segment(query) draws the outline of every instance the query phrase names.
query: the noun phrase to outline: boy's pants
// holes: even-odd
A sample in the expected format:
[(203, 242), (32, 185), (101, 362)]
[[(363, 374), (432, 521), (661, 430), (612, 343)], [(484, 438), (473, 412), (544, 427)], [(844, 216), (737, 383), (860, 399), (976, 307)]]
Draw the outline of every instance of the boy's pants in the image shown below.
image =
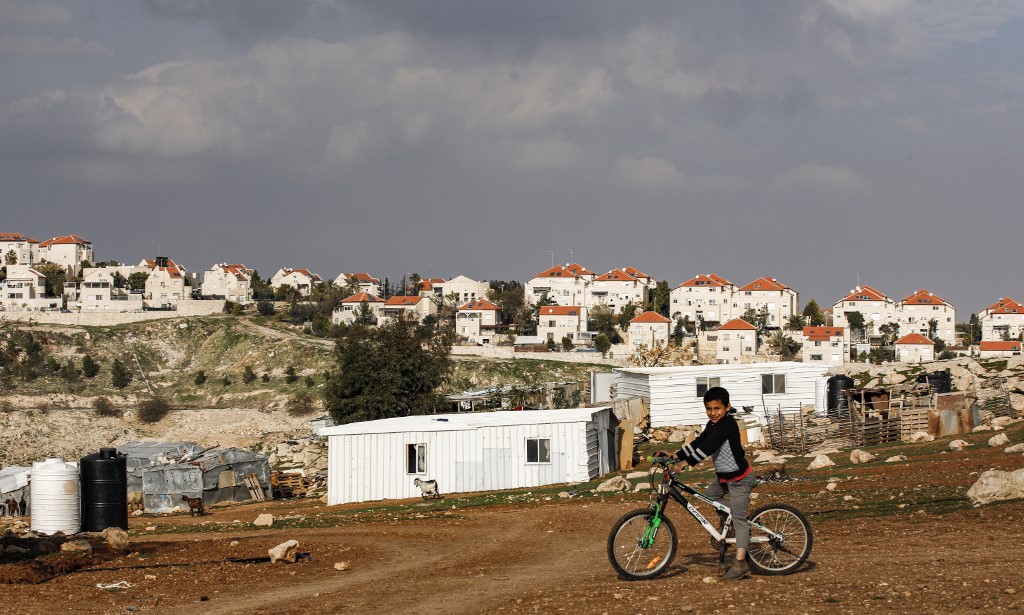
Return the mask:
[(752, 472), (742, 479), (728, 482), (728, 488), (729, 498), (727, 502), (724, 497), (725, 490), (717, 478), (709, 485), (705, 492), (706, 496), (718, 503), (726, 505), (730, 507), (737, 548), (748, 548), (750, 532), (747, 518), (749, 511), (750, 496), (756, 480), (755, 476)]

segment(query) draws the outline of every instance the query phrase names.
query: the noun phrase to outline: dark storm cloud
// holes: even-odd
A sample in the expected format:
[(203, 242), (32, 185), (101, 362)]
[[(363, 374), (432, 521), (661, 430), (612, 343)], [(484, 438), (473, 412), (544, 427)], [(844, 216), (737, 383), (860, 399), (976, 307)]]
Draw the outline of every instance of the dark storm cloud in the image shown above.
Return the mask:
[(296, 23), (311, 16), (311, 12), (320, 4), (317, 0), (144, 0), (145, 6), (156, 15), (189, 23), (207, 22), (213, 25), (228, 39), (249, 42), (271, 39), (289, 32)]

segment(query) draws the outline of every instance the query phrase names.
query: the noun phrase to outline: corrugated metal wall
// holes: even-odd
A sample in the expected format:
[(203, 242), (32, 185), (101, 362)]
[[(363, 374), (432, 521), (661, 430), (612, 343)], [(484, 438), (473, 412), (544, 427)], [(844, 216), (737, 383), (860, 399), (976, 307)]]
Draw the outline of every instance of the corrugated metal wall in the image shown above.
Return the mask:
[[(600, 460), (614, 457), (616, 452), (606, 450), (597, 434), (609, 427), (610, 410), (595, 412), (595, 422), (544, 423), (506, 426), (488, 426), (463, 430), (345, 435), (329, 435), (329, 463), (328, 494), (329, 504), (420, 497), (420, 491), (414, 484), (414, 479), (436, 480), (441, 494), (531, 487), (576, 481), (583, 482), (598, 475)], [(545, 438), (551, 440), (550, 463), (526, 463), (526, 442), (527, 438)], [(425, 474), (407, 474), (406, 446), (419, 443), (427, 445), (427, 465)], [(594, 437), (588, 437), (588, 425), (594, 426)]]

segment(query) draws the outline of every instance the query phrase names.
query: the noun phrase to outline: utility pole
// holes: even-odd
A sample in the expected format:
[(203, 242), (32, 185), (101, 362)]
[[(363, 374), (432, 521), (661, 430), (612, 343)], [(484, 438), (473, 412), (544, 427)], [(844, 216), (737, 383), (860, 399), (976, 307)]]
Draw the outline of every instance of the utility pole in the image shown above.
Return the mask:
[(549, 250), (549, 254), (551, 259), (551, 265), (550, 265), (553, 269), (554, 263), (554, 252), (553, 250)]

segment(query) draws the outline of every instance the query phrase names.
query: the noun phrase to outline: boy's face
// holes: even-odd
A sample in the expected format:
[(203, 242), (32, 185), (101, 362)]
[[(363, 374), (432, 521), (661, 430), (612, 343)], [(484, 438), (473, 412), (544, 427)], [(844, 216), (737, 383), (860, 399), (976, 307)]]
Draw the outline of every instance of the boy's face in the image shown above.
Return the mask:
[(716, 423), (727, 414), (730, 408), (730, 405), (724, 404), (719, 400), (712, 400), (704, 404), (708, 416), (712, 423)]

